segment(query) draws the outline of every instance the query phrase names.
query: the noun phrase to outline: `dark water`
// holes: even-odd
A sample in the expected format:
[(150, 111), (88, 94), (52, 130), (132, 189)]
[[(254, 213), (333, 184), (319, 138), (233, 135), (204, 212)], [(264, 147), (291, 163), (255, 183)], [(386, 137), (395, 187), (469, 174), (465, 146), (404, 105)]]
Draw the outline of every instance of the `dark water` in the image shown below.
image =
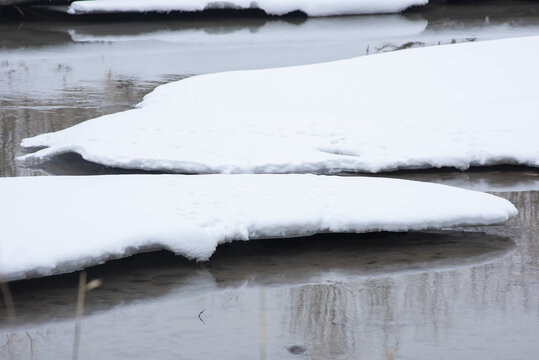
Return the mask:
[[(534, 359), (539, 351), (539, 219), (539, 172), (533, 169), (505, 167), (460, 172), (448, 170), (383, 174), (388, 176), (441, 183), (495, 193), (513, 202), (519, 209), (518, 217), (503, 225), (479, 228), (453, 229), (432, 233), (348, 235), (327, 235), (299, 239), (235, 243), (220, 247), (209, 263), (192, 263), (166, 252), (145, 254), (88, 269), (88, 277), (104, 279), (103, 285), (87, 294), (79, 348), (81, 359), (214, 359), (359, 359)], [(131, 108), (157, 85), (192, 75), (216, 71), (270, 67), (319, 62), (414, 46), (539, 34), (538, 6), (528, 2), (509, 5), (490, 5), (434, 10), (418, 14), (291, 20), (247, 19), (101, 23), (34, 22), (0, 24), (0, 176), (107, 173), (111, 170), (67, 156), (38, 168), (22, 168), (15, 162), (21, 138), (61, 129), (100, 115)], [(72, 357), (74, 336), (78, 273), (61, 276), (11, 283), (17, 318), (8, 320), (2, 306), (0, 314), (0, 359), (56, 359)]]

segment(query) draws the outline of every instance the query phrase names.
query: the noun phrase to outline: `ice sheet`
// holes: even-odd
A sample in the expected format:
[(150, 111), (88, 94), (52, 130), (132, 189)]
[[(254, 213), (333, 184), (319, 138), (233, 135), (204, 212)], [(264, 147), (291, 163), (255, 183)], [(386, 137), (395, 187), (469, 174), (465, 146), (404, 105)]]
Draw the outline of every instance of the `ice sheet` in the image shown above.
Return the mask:
[(48, 147), (20, 159), (39, 162), (67, 152), (79, 153), (86, 160), (114, 167), (192, 173), (275, 173), (298, 172), (335, 173), (341, 171), (370, 172), (437, 167), (453, 167), (464, 170), (471, 166), (502, 164), (520, 164), (539, 167), (539, 112), (537, 108), (537, 85), (539, 81), (539, 36), (405, 50), (321, 64), (275, 69), (219, 73), (190, 78), (158, 87), (135, 109), (94, 119), (64, 130), (23, 140), (22, 147)]
[(9, 280), (65, 272), (100, 263), (111, 258), (127, 256), (136, 252), (165, 248), (192, 259), (208, 260), (218, 244), (234, 240), (304, 236), (321, 232), (361, 232), (436, 229), (459, 225), (482, 225), (503, 222), (516, 215), (517, 209), (508, 201), (488, 194), (434, 184), (382, 178), (340, 177), (305, 175), (117, 175), (81, 177), (73, 176), (0, 178), (0, 218), (2, 222), (2, 236), (0, 240), (0, 273), (4, 280)]

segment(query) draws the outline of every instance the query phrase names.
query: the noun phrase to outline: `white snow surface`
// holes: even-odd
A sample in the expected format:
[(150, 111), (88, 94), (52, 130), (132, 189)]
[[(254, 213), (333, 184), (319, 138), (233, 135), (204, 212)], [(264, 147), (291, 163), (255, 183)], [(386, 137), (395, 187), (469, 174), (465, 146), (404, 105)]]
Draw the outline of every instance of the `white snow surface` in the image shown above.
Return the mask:
[(412, 49), (314, 65), (262, 70), (219, 73), (189, 78), (158, 87), (135, 109), (96, 118), (61, 131), (24, 139), (22, 147), (47, 147), (19, 158), (23, 161), (42, 161), (63, 153), (76, 152), (89, 161), (115, 167), (190, 173), (276, 173), (297, 172), (336, 173), (342, 171), (374, 172), (447, 166), (465, 170), (471, 165), (520, 164), (539, 167), (539, 113), (537, 105), (539, 77), (539, 37), (520, 38)]
[(384, 178), (342, 177), (307, 175), (247, 175), (122, 175), (75, 177), (64, 176), (0, 178), (0, 218), (2, 222), (2, 236), (0, 240), (0, 275), (7, 280), (72, 271), (110, 259), (156, 248), (164, 248), (197, 260), (208, 260), (218, 244), (234, 240), (302, 236), (322, 232), (359, 232), (424, 230), (460, 225), (482, 225), (504, 222), (518, 214), (516, 208), (508, 201), (493, 195), (435, 184)]
[(133, 12), (165, 12), (176, 11), (195, 12), (210, 9), (235, 9), (239, 10), (250, 9), (262, 9), (269, 15), (283, 15), (296, 11), (301, 11), (310, 16), (324, 16), (383, 13), (396, 13), (402, 11), (411, 6), (428, 4), (428, 0), (259, 0), (255, 1), (249, 0), (230, 0), (222, 1), (200, 0), (94, 0), (90, 1), (74, 1), (67, 11), (71, 14), (104, 13)]

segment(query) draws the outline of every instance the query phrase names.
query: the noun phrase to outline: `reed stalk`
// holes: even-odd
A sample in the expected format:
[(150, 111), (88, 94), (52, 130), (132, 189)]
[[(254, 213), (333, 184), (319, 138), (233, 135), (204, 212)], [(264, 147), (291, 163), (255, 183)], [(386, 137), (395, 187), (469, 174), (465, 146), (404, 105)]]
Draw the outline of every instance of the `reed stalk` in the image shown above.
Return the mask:
[(13, 298), (7, 282), (2, 282), (0, 285), (1, 292), (2, 292), (6, 308), (8, 320), (12, 321), (16, 318), (16, 314), (15, 309)]
[(75, 330), (74, 338), (73, 355), (73, 360), (78, 360), (79, 356), (80, 337), (80, 333), (81, 323), (83, 315), (84, 309), (84, 305), (86, 292), (90, 291), (98, 287), (102, 284), (102, 280), (98, 279), (95, 279), (87, 283), (87, 276), (85, 271), (80, 271), (79, 281), (78, 292), (76, 313)]

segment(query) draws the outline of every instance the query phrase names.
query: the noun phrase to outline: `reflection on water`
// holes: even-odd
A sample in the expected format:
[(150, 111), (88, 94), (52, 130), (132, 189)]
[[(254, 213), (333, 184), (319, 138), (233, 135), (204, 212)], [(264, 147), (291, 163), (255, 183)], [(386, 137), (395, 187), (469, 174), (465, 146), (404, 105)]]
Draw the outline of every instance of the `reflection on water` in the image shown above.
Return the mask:
[(306, 285), (290, 289), (291, 314), (286, 323), (294, 341), (305, 344), (310, 351), (313, 358), (351, 358), (349, 353), (365, 355), (369, 358), (383, 358), (388, 349), (395, 350), (402, 358), (421, 359), (467, 359), (485, 356), (503, 359), (525, 359), (533, 356), (539, 348), (533, 339), (538, 333), (539, 301), (539, 289), (532, 284), (539, 280), (538, 258), (539, 252), (538, 234), (539, 226), (537, 207), (539, 192), (503, 193), (502, 195), (517, 205), (520, 212), (518, 218), (510, 223), (508, 228), (486, 229), (493, 232), (507, 231), (518, 241), (517, 252), (485, 265), (453, 270), (400, 275), (393, 277), (376, 277), (355, 283), (346, 283)]
[[(60, 98), (35, 99), (30, 95), (21, 95), (15, 99), (0, 99), (0, 176), (19, 176), (40, 174), (39, 171), (17, 167), (14, 158), (20, 154), (19, 144), (23, 138), (47, 132), (56, 131), (72, 126), (88, 119), (134, 107), (146, 93), (150, 92), (159, 82), (136, 82), (124, 79), (107, 79), (102, 88), (98, 89), (80, 87), (63, 89), (62, 93)], [(179, 75), (176, 79), (182, 78)], [(0, 92), (0, 96), (5, 95)]]
[[(89, 277), (105, 279), (105, 283), (99, 290), (99, 299), (90, 300), (86, 307), (86, 314), (102, 311), (115, 306), (163, 296), (172, 291), (192, 295), (225, 288), (246, 286), (267, 286), (274, 287), (302, 285), (307, 283), (352, 282), (358, 278), (396, 273), (411, 273), (438, 270), (488, 262), (505, 255), (514, 249), (514, 243), (508, 238), (476, 232), (439, 232), (431, 233), (332, 234), (293, 239), (238, 242), (222, 245), (208, 263), (194, 263), (164, 251), (138, 255), (87, 269)], [(73, 296), (73, 286), (78, 282), (78, 275), (74, 273), (27, 281), (12, 282), (10, 288), (17, 297), (18, 324), (47, 322), (52, 318), (72, 317), (67, 308), (73, 304), (66, 300)], [(197, 284), (196, 289), (190, 284)]]
[[(539, 191), (539, 169), (535, 168), (529, 168), (522, 166), (491, 166), (487, 167), (472, 168), (464, 172), (448, 168), (431, 170), (409, 171), (404, 171), (387, 173), (374, 174), (370, 176), (377, 176), (437, 183), (476, 191), (491, 192), (508, 192)], [(340, 174), (343, 175), (350, 175), (354, 176), (354, 174)]]
[[(539, 192), (500, 193), (518, 207), (520, 215), (506, 225), (433, 233), (320, 236), (289, 241), (257, 241), (233, 243), (221, 247), (209, 263), (191, 263), (163, 252), (138, 256), (89, 269), (90, 278), (99, 277), (105, 281), (102, 287), (88, 294), (86, 312), (82, 327), (81, 354), (87, 358), (203, 358), (244, 359), (258, 358), (279, 359), (294, 358), (297, 351), (311, 359), (385, 359), (389, 351), (404, 359), (465, 359), (476, 358), (531, 359), (539, 349), (535, 338), (539, 330), (539, 270), (538, 215)], [(10, 325), (4, 318), (0, 332), (0, 357), (27, 358), (32, 355), (41, 359), (68, 357), (72, 348), (77, 274), (12, 283), (18, 318)]]

